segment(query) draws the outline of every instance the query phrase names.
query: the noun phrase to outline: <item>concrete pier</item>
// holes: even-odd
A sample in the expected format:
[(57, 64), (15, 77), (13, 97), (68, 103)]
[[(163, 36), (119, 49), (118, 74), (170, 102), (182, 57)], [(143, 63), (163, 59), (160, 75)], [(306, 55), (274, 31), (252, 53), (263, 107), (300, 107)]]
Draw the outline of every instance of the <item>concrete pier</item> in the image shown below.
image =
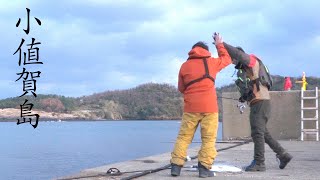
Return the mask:
[[(232, 180), (237, 179), (248, 179), (252, 180), (255, 179), (294, 179), (298, 180), (307, 179), (320, 179), (320, 142), (310, 141), (279, 141), (294, 157), (284, 170), (279, 169), (274, 152), (266, 145), (266, 154), (265, 152), (267, 172), (250, 172), (230, 173), (226, 172), (216, 173), (217, 176), (206, 179), (228, 179)], [(109, 168), (117, 168), (122, 172), (155, 169), (169, 164), (170, 156), (170, 152), (162, 154), (124, 162), (122, 162), (84, 170), (76, 174), (59, 178), (60, 179), (67, 179), (98, 180), (121, 179), (138, 173), (125, 173), (119, 176), (97, 176), (100, 174), (105, 174)], [(253, 157), (253, 142), (246, 144), (222, 151), (219, 152), (215, 162), (222, 162), (239, 167), (242, 167), (249, 164)], [(181, 179), (198, 179), (198, 172), (188, 171), (186, 169), (182, 169), (181, 176), (177, 177), (171, 177), (169, 168), (164, 170), (153, 173), (137, 178), (138, 179), (146, 180), (163, 179), (172, 179), (176, 180)], [(217, 149), (225, 148), (234, 145), (234, 143), (217, 143)], [(193, 148), (188, 151), (189, 156), (195, 156), (200, 148)], [(197, 159), (191, 160), (184, 165), (197, 165)], [(92, 176), (90, 177), (84, 178), (87, 176)]]
[[(271, 101), (271, 116), (267, 124), (268, 130), (272, 136), (276, 139), (286, 140), (293, 139), (300, 139), (301, 131), (301, 91), (270, 91)], [(222, 99), (223, 113), (223, 139), (227, 140), (231, 138), (235, 138), (239, 137), (250, 136), (250, 124), (249, 117), (250, 107), (245, 108), (244, 114), (240, 114), (236, 101), (228, 99)], [(235, 92), (230, 92), (226, 93), (223, 93), (222, 97), (227, 97), (236, 99), (239, 98), (239, 93)], [(309, 110), (304, 112), (304, 118), (314, 118), (316, 115), (315, 110)], [(304, 100), (304, 107), (315, 107), (315, 100), (310, 99), (308, 100)], [(310, 129), (316, 128), (315, 121), (309, 121), (304, 124), (305, 128)], [(304, 92), (305, 96), (315, 96), (315, 90), (308, 90)], [(307, 139), (311, 140), (315, 140), (316, 135), (308, 135)], [(318, 100), (320, 102), (320, 96)]]

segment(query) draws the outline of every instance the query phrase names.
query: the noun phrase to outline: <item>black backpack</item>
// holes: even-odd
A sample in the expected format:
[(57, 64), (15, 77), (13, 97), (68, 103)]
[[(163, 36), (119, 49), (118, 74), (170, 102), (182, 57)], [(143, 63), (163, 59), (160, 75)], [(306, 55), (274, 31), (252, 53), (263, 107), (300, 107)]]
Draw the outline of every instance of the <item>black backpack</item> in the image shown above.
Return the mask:
[(242, 69), (238, 69), (237, 76), (237, 81), (236, 79), (235, 83), (240, 93), (240, 97), (239, 100), (240, 102), (251, 101), (255, 96), (253, 92), (253, 88), (252, 83), (251, 83), (249, 78), (247, 78), (246, 71)]
[(238, 77), (235, 83), (239, 91), (241, 96), (239, 100), (240, 101), (242, 102), (247, 101), (251, 101), (255, 96), (253, 92), (253, 85), (255, 84), (257, 87), (257, 91), (260, 91), (260, 83), (265, 86), (270, 90), (273, 84), (273, 81), (268, 68), (264, 65), (260, 59), (256, 58), (259, 63), (259, 77), (256, 79), (251, 81), (247, 76), (246, 71), (243, 69), (247, 68), (249, 68), (242, 64), (237, 64), (235, 68), (238, 69), (237, 76)]

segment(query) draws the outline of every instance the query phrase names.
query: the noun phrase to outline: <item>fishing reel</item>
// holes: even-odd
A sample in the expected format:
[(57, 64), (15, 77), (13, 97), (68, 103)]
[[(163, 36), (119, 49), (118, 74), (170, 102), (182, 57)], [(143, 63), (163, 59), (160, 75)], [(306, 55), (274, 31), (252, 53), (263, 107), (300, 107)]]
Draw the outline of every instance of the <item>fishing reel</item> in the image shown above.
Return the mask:
[(238, 110), (239, 108), (240, 114), (243, 114), (244, 110), (246, 107), (245, 103), (243, 102), (238, 102), (237, 106)]

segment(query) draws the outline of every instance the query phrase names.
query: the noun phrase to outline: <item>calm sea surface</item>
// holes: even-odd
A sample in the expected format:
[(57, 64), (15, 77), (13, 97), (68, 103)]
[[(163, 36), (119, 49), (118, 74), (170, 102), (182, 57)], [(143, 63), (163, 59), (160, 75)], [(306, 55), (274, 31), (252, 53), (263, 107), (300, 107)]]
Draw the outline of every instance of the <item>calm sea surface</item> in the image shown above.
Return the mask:
[[(80, 121), (76, 122), (39, 122), (38, 128), (34, 129), (30, 124), (24, 124), (18, 125), (14, 122), (0, 122), (0, 133), (1, 137), (0, 144), (0, 179), (7, 180), (25, 179), (36, 180), (40, 180), (51, 179), (76, 173), (83, 169), (90, 168), (112, 163), (129, 160), (152, 155), (172, 151), (173, 147), (180, 125), (180, 121), (102, 121), (104, 122), (95, 121), (91, 122)], [(198, 130), (193, 142), (201, 142), (200, 134)], [(222, 138), (221, 124), (219, 124), (218, 140)], [(200, 146), (200, 143), (193, 143), (190, 147)]]

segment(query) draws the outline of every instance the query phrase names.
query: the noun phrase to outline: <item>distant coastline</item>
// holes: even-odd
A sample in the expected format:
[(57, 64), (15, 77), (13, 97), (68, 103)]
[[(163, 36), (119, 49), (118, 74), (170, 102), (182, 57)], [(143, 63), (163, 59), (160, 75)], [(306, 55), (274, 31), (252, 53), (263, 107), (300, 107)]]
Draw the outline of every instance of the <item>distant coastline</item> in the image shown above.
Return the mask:
[[(119, 120), (103, 119), (99, 120), (93, 119), (63, 119), (62, 122), (85, 122), (83, 121), (90, 122), (94, 122), (111, 121), (115, 121), (119, 122), (124, 121), (180, 121), (181, 119), (148, 119), (143, 120), (141, 119), (125, 119)], [(0, 118), (0, 122), (17, 122), (17, 118), (9, 118), (11, 119), (5, 118)], [(50, 122), (54, 121), (55, 122), (59, 122), (59, 119), (45, 119), (40, 117), (40, 122)]]
[[(75, 113), (66, 113), (48, 112), (36, 110), (32, 112), (40, 115), (40, 121), (60, 121), (58, 120), (65, 121), (144, 121), (149, 120), (153, 121), (170, 120), (181, 120), (181, 118), (179, 117), (171, 118), (159, 117), (144, 119), (134, 119), (136, 118), (128, 119), (106, 119), (87, 116), (80, 116), (83, 114)], [(19, 117), (20, 111), (20, 109), (10, 108), (3, 108), (5, 109), (0, 109), (0, 122), (16, 122)]]

